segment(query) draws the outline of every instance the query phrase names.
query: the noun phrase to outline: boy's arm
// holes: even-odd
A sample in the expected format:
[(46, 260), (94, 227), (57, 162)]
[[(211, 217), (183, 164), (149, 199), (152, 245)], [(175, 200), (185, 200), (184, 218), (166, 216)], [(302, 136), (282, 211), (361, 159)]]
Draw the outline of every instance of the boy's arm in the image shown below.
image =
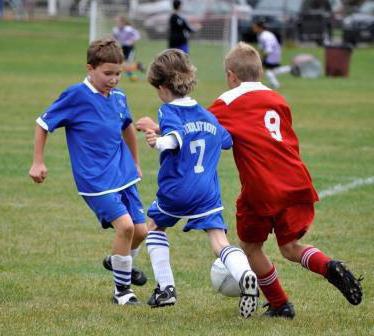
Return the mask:
[(31, 167), (29, 171), (29, 175), (35, 183), (40, 183), (44, 182), (44, 181), (47, 176), (47, 168), (44, 163), (44, 149), (47, 139), (48, 132), (38, 125), (37, 124), (35, 130), (34, 145), (34, 149), (33, 162)]
[(123, 137), (130, 150), (136, 165), (138, 172), (139, 176), (142, 177), (142, 172), (141, 172), (139, 159), (137, 143), (136, 138), (136, 131), (134, 126), (132, 123), (122, 131)]
[(160, 128), (159, 126), (152, 118), (148, 117), (142, 117), (137, 121), (135, 125), (136, 125), (136, 130), (145, 132), (148, 130), (153, 130), (156, 134), (160, 134)]

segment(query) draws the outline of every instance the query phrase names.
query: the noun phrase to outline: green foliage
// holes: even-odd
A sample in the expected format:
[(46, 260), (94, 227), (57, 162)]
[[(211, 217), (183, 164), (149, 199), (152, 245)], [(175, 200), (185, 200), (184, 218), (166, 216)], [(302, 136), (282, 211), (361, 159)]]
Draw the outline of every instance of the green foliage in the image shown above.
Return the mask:
[[(46, 163), (49, 169), (49, 177), (43, 185), (34, 185), (27, 176), (32, 157), (34, 121), (65, 87), (84, 78), (88, 28), (86, 21), (75, 20), (67, 22), (14, 22), (0, 21), (0, 79), (0, 144), (0, 224), (0, 335), (260, 335), (373, 335), (374, 286), (373, 279), (373, 186), (364, 186), (323, 200), (318, 204), (315, 223), (305, 242), (315, 245), (333, 257), (345, 260), (355, 273), (365, 275), (363, 303), (357, 307), (350, 306), (339, 293), (320, 277), (282, 259), (271, 236), (267, 245), (267, 251), (278, 268), (282, 281), (296, 308), (297, 316), (294, 321), (270, 320), (260, 317), (261, 309), (252, 320), (243, 320), (238, 316), (236, 299), (222, 297), (214, 293), (210, 285), (209, 270), (214, 257), (209, 249), (207, 237), (201, 232), (181, 233), (181, 224), (169, 232), (171, 251), (179, 298), (177, 306), (164, 309), (151, 309), (144, 305), (137, 307), (119, 307), (111, 304), (112, 278), (101, 266), (101, 260), (110, 249), (113, 232), (101, 230), (94, 216), (76, 193), (71, 174), (64, 134), (61, 130), (50, 136), (46, 150)], [(293, 122), (300, 139), (302, 155), (309, 168), (318, 190), (374, 175), (374, 139), (373, 126), (374, 84), (370, 71), (374, 57), (374, 49), (354, 50), (349, 78), (323, 78), (308, 80), (287, 76), (281, 77), (282, 93), (293, 107)], [(199, 82), (193, 96), (206, 107), (226, 88), (222, 66), (223, 52), (220, 46), (192, 43), (192, 60), (198, 68)], [(239, 189), (236, 170), (230, 153), (224, 153), (220, 166), (221, 184), (225, 207), (224, 215), (230, 227), (229, 236), (232, 242), (237, 243), (235, 232), (235, 199)], [(124, 78), (120, 85), (128, 93), (134, 119), (144, 115), (155, 116), (159, 102), (153, 89), (143, 79), (133, 83)], [(154, 199), (158, 164), (157, 152), (149, 150), (139, 133), (139, 145), (144, 178), (139, 188), (146, 207)], [(138, 58), (147, 64), (167, 44), (160, 42), (142, 40), (137, 47)], [(311, 53), (323, 60), (323, 49), (293, 48), (285, 49), (284, 63), (298, 53)], [(136, 262), (152, 279), (150, 266), (144, 246)], [(145, 302), (154, 287), (151, 279), (145, 287), (135, 289), (140, 301)]]

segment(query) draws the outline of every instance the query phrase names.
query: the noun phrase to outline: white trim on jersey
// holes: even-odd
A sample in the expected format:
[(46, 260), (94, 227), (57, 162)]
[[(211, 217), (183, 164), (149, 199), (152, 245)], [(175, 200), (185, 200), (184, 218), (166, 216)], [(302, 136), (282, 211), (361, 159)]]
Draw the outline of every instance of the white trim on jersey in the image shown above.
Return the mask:
[(197, 105), (197, 101), (193, 99), (190, 97), (182, 97), (184, 98), (178, 98), (172, 101), (168, 103), (172, 105), (183, 106), (192, 106)]
[(86, 77), (83, 82), (93, 93), (99, 93), (99, 92), (89, 81), (88, 77)]
[[(99, 93), (99, 92), (89, 81), (88, 77), (86, 77), (83, 82), (94, 94)], [(118, 90), (114, 89), (111, 89), (109, 92), (109, 94), (116, 94), (121, 95), (125, 97), (126, 95), (122, 92)]]
[(192, 219), (204, 217), (214, 213), (222, 211), (224, 208), (223, 206), (216, 208), (200, 214), (192, 215), (186, 215), (182, 216), (178, 215), (174, 215), (168, 212), (167, 212), (161, 208), (156, 199), (156, 204), (159, 211), (171, 217), (183, 219)]
[(226, 105), (228, 105), (238, 98), (242, 95), (249, 92), (267, 90), (272, 90), (260, 82), (242, 82), (239, 86), (235, 88), (225, 92), (220, 96), (217, 98), (225, 102)]
[(142, 179), (138, 178), (130, 182), (125, 185), (118, 188), (113, 189), (100, 192), (94, 193), (89, 193), (79, 192), (78, 190), (78, 194), (84, 196), (99, 196), (111, 193), (120, 191), (129, 187), (135, 184)]
[(36, 123), (44, 129), (44, 130), (49, 131), (48, 125), (40, 118), (42, 117), (38, 117), (38, 120), (37, 118)]

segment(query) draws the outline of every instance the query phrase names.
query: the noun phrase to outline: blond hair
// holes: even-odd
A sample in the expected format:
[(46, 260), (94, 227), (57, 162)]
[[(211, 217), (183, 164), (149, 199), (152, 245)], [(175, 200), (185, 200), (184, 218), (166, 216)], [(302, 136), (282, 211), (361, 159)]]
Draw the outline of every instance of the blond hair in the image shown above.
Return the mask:
[(261, 58), (258, 52), (255, 48), (250, 45), (243, 42), (239, 42), (238, 44), (229, 51), (225, 58), (224, 64), (225, 66), (225, 70), (233, 72), (238, 78), (241, 82), (254, 81), (260, 81), (263, 73), (262, 66)]
[(87, 50), (87, 64), (89, 64), (94, 68), (104, 63), (108, 63), (121, 64), (124, 62), (124, 57), (122, 49), (116, 40), (112, 38), (103, 38), (92, 42), (89, 46)]
[(167, 49), (157, 56), (149, 67), (147, 78), (149, 83), (156, 88), (163, 86), (170, 90), (172, 94), (178, 97), (183, 97), (192, 91), (196, 83), (196, 68), (191, 63), (187, 54), (180, 50), (176, 49)]

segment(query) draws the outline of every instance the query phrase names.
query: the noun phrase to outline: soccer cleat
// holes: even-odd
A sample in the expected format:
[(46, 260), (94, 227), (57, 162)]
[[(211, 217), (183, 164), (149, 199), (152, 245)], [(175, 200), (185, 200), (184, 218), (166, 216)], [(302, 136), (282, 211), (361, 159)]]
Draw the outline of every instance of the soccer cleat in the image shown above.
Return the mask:
[(362, 299), (362, 287), (360, 283), (363, 279), (362, 277), (356, 279), (354, 275), (347, 268), (341, 261), (332, 260), (327, 263), (327, 272), (325, 276), (329, 282), (335, 286), (344, 296), (352, 305), (357, 305), (361, 303)]
[(259, 291), (258, 289), (257, 278), (254, 272), (247, 270), (242, 275), (239, 284), (241, 292), (239, 303), (239, 310), (241, 315), (245, 318), (252, 316), (256, 310), (258, 305)]
[(131, 289), (130, 286), (123, 286), (123, 289), (122, 287), (120, 292), (116, 288), (113, 297), (113, 303), (120, 305), (132, 305), (139, 304), (139, 302), (136, 297), (134, 293)]
[(167, 286), (166, 286), (164, 290), (160, 290), (160, 288), (158, 284), (147, 303), (149, 305), (153, 308), (163, 307), (166, 306), (173, 305), (176, 303), (176, 299), (177, 297), (175, 287), (171, 285)]
[[(144, 272), (143, 272), (135, 267), (132, 268), (131, 279), (131, 283), (134, 285), (138, 286), (142, 286), (147, 282), (147, 278)], [(103, 264), (104, 268), (112, 272), (111, 255), (107, 256), (103, 259)]]
[(281, 306), (277, 308), (274, 308), (268, 303), (265, 304), (264, 307), (268, 307), (267, 311), (263, 314), (263, 316), (270, 317), (281, 317), (285, 318), (292, 319), (295, 317), (295, 311), (292, 303), (287, 301), (286, 303), (285, 303)]

